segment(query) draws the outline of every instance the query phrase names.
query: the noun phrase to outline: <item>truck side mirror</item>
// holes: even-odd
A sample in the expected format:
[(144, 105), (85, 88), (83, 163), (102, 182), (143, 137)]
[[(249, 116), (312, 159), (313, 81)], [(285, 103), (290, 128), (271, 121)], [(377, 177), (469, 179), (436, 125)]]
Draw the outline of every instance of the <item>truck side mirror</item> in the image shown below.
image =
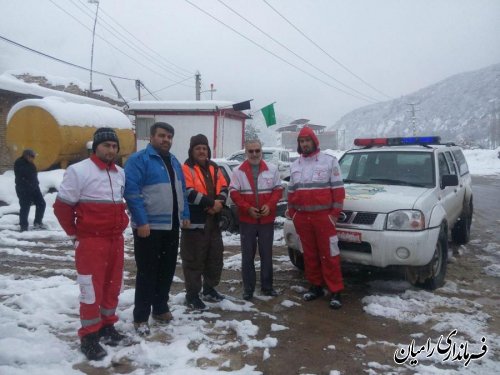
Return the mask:
[(441, 178), (441, 189), (443, 189), (447, 186), (457, 186), (458, 184), (458, 176), (456, 175), (443, 175)]

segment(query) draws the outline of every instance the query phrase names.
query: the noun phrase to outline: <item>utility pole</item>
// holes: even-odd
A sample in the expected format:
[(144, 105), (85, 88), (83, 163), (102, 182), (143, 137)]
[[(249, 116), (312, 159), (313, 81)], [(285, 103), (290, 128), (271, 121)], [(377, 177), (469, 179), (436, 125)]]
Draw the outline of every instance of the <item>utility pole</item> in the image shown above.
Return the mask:
[(493, 114), (491, 117), (490, 122), (490, 147), (491, 149), (495, 149), (497, 145), (496, 140), (497, 142), (497, 125), (496, 123), (497, 121)]
[(136, 80), (135, 82), (135, 86), (137, 90), (138, 94), (138, 100), (141, 101), (141, 94), (140, 90), (141, 86), (141, 82), (140, 80)]
[(416, 111), (420, 111), (414, 107), (418, 104), (416, 103), (407, 103), (407, 105), (411, 106), (411, 110), (408, 111), (406, 111), (411, 113), (412, 128), (413, 132), (413, 136), (415, 136), (417, 135), (416, 126)]
[(337, 148), (340, 150), (345, 150), (345, 137), (346, 129), (339, 128), (337, 131)]
[(496, 129), (496, 140), (495, 145), (497, 148), (500, 144), (500, 119), (499, 102), (498, 98), (495, 102), (495, 109)]
[(109, 78), (110, 81), (113, 87), (117, 93), (118, 97), (126, 104), (128, 104), (124, 97), (122, 95), (115, 83), (113, 82), (111, 78)]
[(201, 87), (201, 75), (198, 70), (195, 75), (195, 80), (196, 100), (199, 101), (200, 101)]
[(492, 101), (492, 111), (490, 117), (490, 148), (495, 149), (500, 143), (500, 120), (498, 104), (499, 102), (497, 98)]
[(88, 3), (93, 4), (97, 4), (94, 23), (93, 29), (92, 40), (91, 54), (90, 75), (90, 81), (89, 90), (91, 94), (93, 91), (93, 63), (94, 47), (95, 33), (99, 7), (99, 0), (88, 0)]
[(213, 88), (214, 84), (212, 83), (209, 90), (201, 91), (199, 92), (201, 93), (208, 92), (212, 93), (211, 94), (210, 100), (213, 100), (213, 93), (217, 91), (217, 90)]
[(210, 93), (211, 97), (210, 95), (211, 100), (213, 100), (213, 93), (217, 91), (217, 90), (213, 88), (214, 86), (214, 85), (212, 82), (210, 85), (210, 90), (209, 90), (211, 94)]

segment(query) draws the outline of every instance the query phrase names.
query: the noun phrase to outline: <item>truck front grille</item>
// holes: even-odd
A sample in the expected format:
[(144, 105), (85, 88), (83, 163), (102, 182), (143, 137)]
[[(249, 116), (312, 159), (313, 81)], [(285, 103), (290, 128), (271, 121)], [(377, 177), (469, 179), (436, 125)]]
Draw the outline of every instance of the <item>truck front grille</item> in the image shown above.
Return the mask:
[(377, 215), (377, 213), (359, 212), (357, 212), (352, 222), (353, 224), (357, 224), (370, 225), (374, 223), (376, 219)]
[(353, 212), (351, 211), (342, 211), (339, 217), (338, 222), (341, 223), (345, 223), (349, 222), (351, 215), (352, 217)]

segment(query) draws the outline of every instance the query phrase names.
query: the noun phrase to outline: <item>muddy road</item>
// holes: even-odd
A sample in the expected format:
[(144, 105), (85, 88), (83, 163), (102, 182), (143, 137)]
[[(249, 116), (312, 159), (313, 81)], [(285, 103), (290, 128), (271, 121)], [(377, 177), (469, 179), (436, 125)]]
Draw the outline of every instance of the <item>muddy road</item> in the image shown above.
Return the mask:
[[(475, 177), (474, 182), (475, 212), (470, 243), (460, 247), (450, 243), (447, 285), (432, 293), (415, 289), (404, 280), (404, 274), (398, 269), (381, 270), (347, 265), (343, 266), (346, 290), (343, 295), (344, 308), (336, 311), (328, 309), (328, 297), (309, 302), (302, 301), (302, 294), (308, 286), (301, 271), (290, 264), (285, 246), (274, 248), (275, 288), (280, 294), (274, 298), (255, 295), (251, 311), (228, 311), (210, 305), (210, 314), (187, 313), (194, 319), (204, 319), (209, 327), (219, 320), (249, 320), (260, 328), (255, 339), (263, 340), (267, 337), (277, 340), (275, 346), (247, 349), (246, 342), (234, 333), (225, 334), (225, 340), (236, 342), (230, 349), (216, 351), (218, 360), (199, 358), (196, 367), (217, 366), (220, 371), (238, 371), (246, 364), (253, 365), (264, 374), (334, 374), (338, 371), (343, 374), (394, 374), (433, 373), (440, 369), (456, 372), (490, 374), (500, 363), (500, 271), (500, 202), (497, 195), (500, 190), (500, 178)], [(5, 274), (34, 275), (45, 277), (62, 274), (70, 277), (74, 276), (72, 251), (64, 236), (22, 242), (22, 254), (15, 250), (3, 252), (0, 273)], [(474, 352), (479, 352), (480, 340), (484, 335), (489, 349), (484, 356), (465, 367), (463, 361), (443, 361), (441, 357), (420, 358), (416, 366), (395, 363), (394, 354), (397, 349), (409, 345), (412, 340), (422, 346), (429, 337), (435, 343), (441, 334), (446, 336), (454, 329), (458, 329), (457, 342), (467, 341)], [(225, 246), (225, 265), (219, 290), (236, 303), (241, 302), (242, 289), (239, 267), (239, 247)], [(74, 368), (89, 374), (132, 373), (140, 368), (131, 361), (122, 361), (105, 368), (92, 366), (84, 361)], [(131, 243), (127, 242), (125, 282), (127, 288), (134, 288), (135, 267)], [(181, 269), (179, 264), (171, 294), (178, 297), (172, 299), (171, 310), (180, 309), (183, 286)], [(143, 368), (145, 374), (155, 373), (155, 368)], [(217, 337), (222, 334), (215, 329), (210, 335)], [(130, 317), (121, 317), (130, 325)], [(158, 340), (168, 340), (168, 335)]]

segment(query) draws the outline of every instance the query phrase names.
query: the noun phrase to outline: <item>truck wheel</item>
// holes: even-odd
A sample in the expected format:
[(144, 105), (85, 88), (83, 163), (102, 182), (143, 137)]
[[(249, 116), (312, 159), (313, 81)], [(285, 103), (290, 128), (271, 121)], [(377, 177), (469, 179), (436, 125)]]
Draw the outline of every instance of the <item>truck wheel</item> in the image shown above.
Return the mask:
[(219, 225), (221, 231), (225, 231), (234, 232), (236, 228), (235, 221), (231, 209), (227, 207), (224, 207), (221, 212), (220, 220)]
[(446, 227), (442, 224), (441, 229), (435, 248), (434, 254), (429, 264), (419, 267), (407, 267), (406, 272), (407, 278), (414, 286), (429, 290), (434, 290), (444, 285), (447, 267), (448, 249), (448, 240)]
[(288, 251), (290, 259), (293, 265), (299, 269), (303, 271), (304, 269), (304, 263), (303, 254), (298, 250), (288, 247)]
[(470, 238), (470, 232), (472, 220), (473, 212), (472, 200), (469, 206), (467, 209), (464, 208), (458, 221), (454, 226), (451, 233), (453, 242), (457, 244), (465, 244), (469, 242)]

